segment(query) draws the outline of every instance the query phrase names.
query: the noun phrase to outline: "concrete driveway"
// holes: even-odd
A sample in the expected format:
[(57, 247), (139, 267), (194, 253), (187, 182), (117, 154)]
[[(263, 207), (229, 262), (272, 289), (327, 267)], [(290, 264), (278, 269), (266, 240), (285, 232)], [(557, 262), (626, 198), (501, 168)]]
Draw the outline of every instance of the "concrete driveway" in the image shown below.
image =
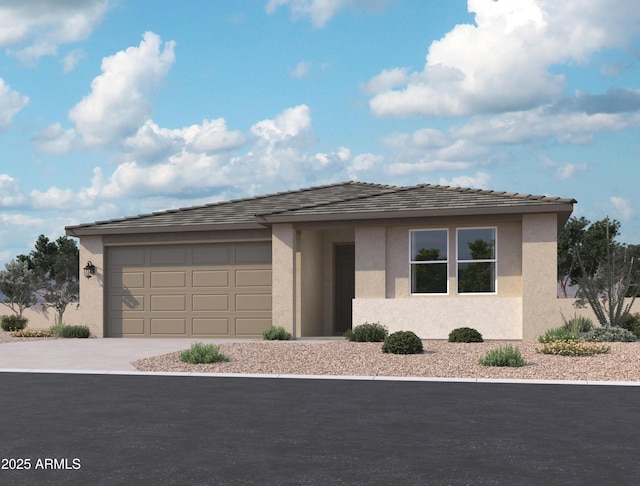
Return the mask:
[(196, 341), (219, 344), (230, 340), (186, 339), (182, 338), (156, 339), (123, 339), (67, 339), (12, 342), (0, 344), (0, 371), (17, 370), (46, 371), (135, 371), (130, 362), (143, 358), (156, 356), (190, 348), (191, 344)]

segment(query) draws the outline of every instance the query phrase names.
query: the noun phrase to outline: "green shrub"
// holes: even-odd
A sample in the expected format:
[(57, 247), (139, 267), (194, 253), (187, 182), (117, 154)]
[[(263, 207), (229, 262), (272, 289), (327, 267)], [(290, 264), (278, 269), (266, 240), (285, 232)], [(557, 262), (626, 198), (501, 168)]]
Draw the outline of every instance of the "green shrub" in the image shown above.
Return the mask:
[(53, 335), (51, 331), (47, 329), (39, 329), (35, 330), (29, 329), (22, 329), (22, 330), (11, 332), (12, 337), (32, 337), (36, 338), (41, 337), (52, 337)]
[(475, 329), (467, 327), (460, 327), (462, 328), (457, 328), (451, 331), (448, 337), (448, 342), (466, 343), (470, 343), (483, 342), (483, 338), (480, 332)]
[(3, 330), (8, 332), (17, 331), (24, 329), (27, 325), (28, 319), (21, 316), (14, 315), (8, 316), (5, 315), (0, 318), (0, 326)]
[(569, 330), (563, 326), (564, 327), (553, 328), (546, 331), (544, 335), (538, 337), (538, 341), (542, 344), (557, 341), (575, 341), (579, 340), (578, 335)]
[(290, 333), (286, 331), (283, 327), (279, 326), (272, 326), (261, 333), (263, 334), (263, 339), (268, 340), (291, 340), (292, 337)]
[(219, 362), (229, 362), (229, 357), (219, 352), (220, 346), (209, 344), (205, 344), (201, 342), (197, 342), (192, 344), (191, 348), (189, 350), (185, 350), (180, 353), (180, 361), (192, 364), (205, 364)]
[(90, 330), (88, 326), (76, 325), (62, 325), (59, 331), (59, 337), (66, 338), (88, 338), (91, 334)]
[(384, 353), (403, 354), (417, 354), (423, 352), (423, 344), (419, 337), (413, 331), (397, 331), (387, 336), (384, 340), (382, 350)]
[(637, 341), (636, 336), (630, 331), (624, 328), (607, 326), (608, 327), (598, 327), (587, 333), (583, 339), (589, 342), (633, 342)]
[(58, 323), (60, 324), (55, 324), (49, 327), (49, 331), (51, 332), (53, 336), (58, 337), (63, 337), (63, 331), (67, 326), (63, 323)]
[(640, 339), (640, 314), (638, 313), (633, 314), (629, 313), (626, 317), (622, 325), (622, 327), (633, 333), (636, 337)]
[(576, 315), (568, 320), (563, 319), (564, 323), (562, 327), (577, 336), (581, 333), (585, 333), (591, 331), (594, 327), (593, 322), (589, 317), (580, 316)]
[(366, 322), (345, 332), (344, 335), (349, 341), (356, 342), (383, 342), (388, 335), (388, 331), (386, 327), (378, 323), (370, 323)]
[(489, 350), (483, 357), (479, 358), (478, 363), (484, 366), (513, 367), (520, 367), (525, 365), (526, 363), (519, 350), (517, 347), (515, 348), (510, 345), (506, 345), (495, 349)]
[(610, 351), (610, 346), (598, 343), (587, 343), (579, 341), (551, 341), (553, 342), (544, 343), (538, 351), (544, 354), (547, 354), (576, 357), (589, 356), (606, 353)]

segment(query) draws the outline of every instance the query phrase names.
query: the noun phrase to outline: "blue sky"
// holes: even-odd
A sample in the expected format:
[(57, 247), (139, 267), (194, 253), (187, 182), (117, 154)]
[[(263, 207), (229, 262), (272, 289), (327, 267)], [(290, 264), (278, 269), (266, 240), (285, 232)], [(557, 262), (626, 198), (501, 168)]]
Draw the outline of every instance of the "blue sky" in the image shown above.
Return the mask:
[(240, 0), (236, 1), (44, 0), (0, 0), (0, 264), (31, 249), (39, 233), (55, 238), (64, 234), (64, 226), (210, 202), (349, 180), (406, 185), (430, 183), (577, 198), (575, 214), (595, 221), (608, 215), (622, 222), (622, 242), (640, 244), (640, 195), (636, 187), (640, 174), (640, 13), (635, 0), (367, 0)]

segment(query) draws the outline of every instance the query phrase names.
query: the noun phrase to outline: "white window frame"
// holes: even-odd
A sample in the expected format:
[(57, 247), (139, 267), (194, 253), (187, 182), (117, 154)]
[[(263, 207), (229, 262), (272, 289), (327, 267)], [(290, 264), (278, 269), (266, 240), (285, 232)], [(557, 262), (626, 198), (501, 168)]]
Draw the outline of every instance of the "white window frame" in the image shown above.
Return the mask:
[[(450, 253), (450, 233), (448, 228), (428, 228), (424, 229), (409, 229), (409, 236), (408, 248), (409, 256), (409, 293), (413, 296), (442, 296), (449, 295), (450, 291), (449, 277)], [(413, 255), (412, 242), (412, 234), (416, 232), (434, 232), (436, 231), (445, 232), (446, 236), (446, 242), (447, 256), (446, 260), (430, 261), (415, 261), (412, 259)], [(413, 292), (412, 277), (412, 269), (414, 264), (425, 265), (439, 264), (446, 266), (446, 293), (433, 293)]]
[[(480, 226), (478, 227), (464, 227), (456, 228), (456, 240), (455, 244), (456, 254), (456, 291), (457, 295), (498, 295), (498, 230), (497, 226)], [(459, 255), (459, 235), (460, 231), (471, 230), (482, 230), (485, 229), (492, 229), (494, 232), (494, 259), (464, 260), (460, 260)], [(468, 263), (494, 263), (494, 292), (459, 292), (459, 286), (458, 276), (459, 274), (459, 265)]]

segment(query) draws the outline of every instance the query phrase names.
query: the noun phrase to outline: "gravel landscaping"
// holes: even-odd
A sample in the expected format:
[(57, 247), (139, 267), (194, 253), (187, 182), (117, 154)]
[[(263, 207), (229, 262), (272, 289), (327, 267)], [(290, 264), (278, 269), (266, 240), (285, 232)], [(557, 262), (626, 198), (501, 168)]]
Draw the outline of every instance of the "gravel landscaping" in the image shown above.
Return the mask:
[[(200, 365), (187, 364), (180, 361), (178, 352), (139, 360), (132, 363), (135, 368), (141, 371), (232, 373), (380, 376), (404, 376), (455, 378), (529, 379), (536, 380), (640, 381), (640, 343), (611, 343), (611, 351), (606, 354), (584, 357), (571, 357), (547, 355), (536, 352), (539, 343), (515, 341), (500, 341), (466, 344), (441, 341), (423, 340), (424, 352), (417, 355), (401, 355), (385, 354), (381, 352), (381, 343), (357, 343), (345, 341), (291, 342), (273, 341), (220, 344), (220, 351), (230, 357), (229, 362)], [(489, 350), (507, 344), (518, 347), (527, 362), (526, 366), (518, 368), (485, 367), (478, 364), (478, 358)]]
[[(319, 340), (315, 341), (254, 341), (225, 343), (220, 345), (220, 351), (230, 357), (230, 361), (204, 365), (194, 365), (181, 362), (179, 356), (181, 350), (168, 354), (134, 361), (132, 365), (139, 371), (270, 374), (430, 377), (451, 378), (480, 378), (545, 380), (640, 381), (640, 343), (611, 343), (610, 353), (586, 357), (571, 357), (547, 355), (537, 352), (540, 346), (538, 342), (506, 341), (490, 341), (467, 344), (433, 340), (423, 340), (424, 352), (417, 355), (401, 355), (385, 354), (381, 352), (381, 343), (358, 343), (339, 340)], [(483, 367), (477, 362), (487, 351), (508, 344), (518, 347), (527, 363), (525, 367), (513, 368)], [(0, 343), (6, 342), (29, 341), (54, 338), (14, 338), (9, 333), (0, 330)], [(185, 350), (190, 346), (185, 343)]]

